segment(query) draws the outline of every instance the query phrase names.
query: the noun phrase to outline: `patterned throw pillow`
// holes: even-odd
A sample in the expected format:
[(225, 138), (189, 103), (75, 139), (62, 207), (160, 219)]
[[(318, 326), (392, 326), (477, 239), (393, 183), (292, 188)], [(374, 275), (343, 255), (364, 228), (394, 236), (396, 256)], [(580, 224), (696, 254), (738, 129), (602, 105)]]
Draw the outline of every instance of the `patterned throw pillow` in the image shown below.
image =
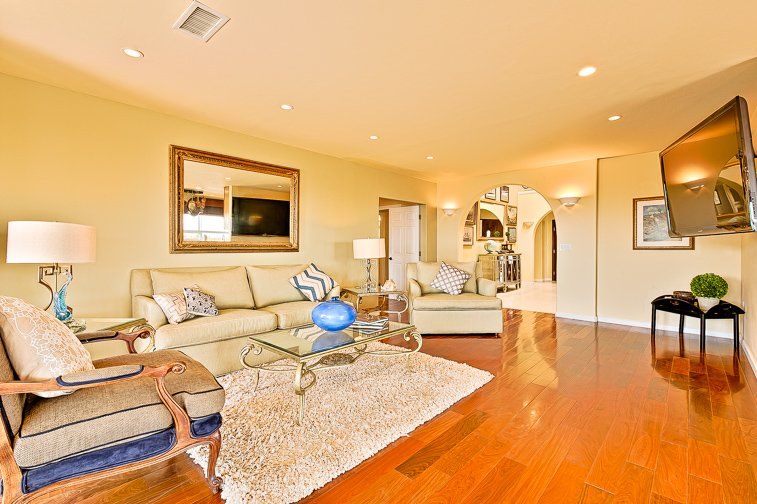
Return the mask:
[(187, 310), (189, 314), (197, 316), (217, 316), (219, 311), (215, 303), (215, 297), (207, 293), (203, 292), (196, 287), (189, 288), (184, 288), (183, 291), (186, 302)]
[[(72, 331), (48, 312), (17, 298), (0, 296), (0, 327), (7, 355), (19, 379), (23, 381), (45, 381), (67, 374), (94, 369), (90, 355)], [(69, 391), (34, 393), (42, 397), (54, 397), (69, 394)]]
[(463, 290), (464, 285), (471, 276), (471, 274), (442, 262), (439, 271), (430, 285), (434, 288), (438, 289), (450, 295), (459, 295)]
[(188, 312), (185, 297), (183, 292), (175, 292), (173, 293), (156, 294), (152, 296), (164, 313), (169, 323), (173, 324), (177, 324), (195, 317), (194, 315)]
[(336, 282), (329, 276), (311, 263), (304, 271), (290, 278), (290, 283), (304, 295), (309, 301), (322, 301), (332, 289), (336, 287)]

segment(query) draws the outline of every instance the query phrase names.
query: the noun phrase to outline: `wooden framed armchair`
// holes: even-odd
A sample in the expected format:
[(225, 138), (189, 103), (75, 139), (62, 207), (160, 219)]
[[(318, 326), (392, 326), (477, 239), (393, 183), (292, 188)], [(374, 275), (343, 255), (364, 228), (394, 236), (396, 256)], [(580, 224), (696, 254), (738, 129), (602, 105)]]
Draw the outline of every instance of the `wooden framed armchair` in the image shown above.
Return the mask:
[[(210, 452), (206, 478), (215, 494), (220, 488), (221, 480), (215, 474), (215, 466), (221, 445), (220, 426), (225, 393), (212, 374), (200, 364), (178, 351), (166, 350), (142, 354), (133, 353), (135, 338), (149, 337), (149, 330), (135, 333), (90, 333), (79, 336), (83, 342), (110, 338), (125, 341), (131, 353), (94, 361), (95, 370), (75, 373), (40, 382), (18, 382), (4, 347), (0, 342), (0, 469), (3, 504), (26, 502), (42, 495), (53, 497), (76, 485), (119, 474), (165, 460), (192, 447), (207, 444)], [(73, 391), (70, 395), (41, 399), (30, 394), (45, 391)]]

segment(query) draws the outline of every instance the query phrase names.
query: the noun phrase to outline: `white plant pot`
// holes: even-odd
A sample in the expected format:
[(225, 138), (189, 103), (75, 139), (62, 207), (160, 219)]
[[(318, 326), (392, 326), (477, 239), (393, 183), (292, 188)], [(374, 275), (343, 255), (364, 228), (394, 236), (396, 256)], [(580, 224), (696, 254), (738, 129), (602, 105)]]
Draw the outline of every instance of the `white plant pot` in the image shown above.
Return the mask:
[(706, 312), (710, 309), (719, 304), (720, 299), (711, 297), (697, 297), (698, 302), (700, 309)]

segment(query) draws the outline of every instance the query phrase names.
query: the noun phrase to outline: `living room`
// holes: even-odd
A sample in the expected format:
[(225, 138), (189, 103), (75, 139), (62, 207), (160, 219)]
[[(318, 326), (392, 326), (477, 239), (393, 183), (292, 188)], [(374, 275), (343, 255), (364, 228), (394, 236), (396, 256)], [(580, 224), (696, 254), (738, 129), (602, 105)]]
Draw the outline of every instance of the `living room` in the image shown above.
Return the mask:
[[(0, 4), (0, 301), (0, 330), (6, 356), (0, 362), (4, 434), (0, 433), (4, 502), (434, 502), (757, 502), (757, 266), (757, 237), (749, 224), (735, 232), (668, 234), (670, 205), (660, 153), (739, 95), (731, 107), (757, 118), (757, 41), (733, 34), (731, 19), (757, 13), (752, 2), (670, 4), (596, 5), (580, 2), (558, 5), (428, 3), (278, 4), (238, 1), (47, 2), (11, 0)], [(535, 232), (547, 214), (555, 224), (553, 270), (535, 269)], [(420, 218), (409, 226), (418, 242), (408, 245), (376, 217), (393, 214)], [(708, 273), (703, 292), (713, 284), (717, 308), (701, 309), (695, 277)], [(744, 160), (743, 213), (755, 212), (748, 182), (755, 165)], [(536, 305), (509, 305), (507, 300), (536, 288)], [(249, 231), (281, 208), (276, 226)], [(540, 212), (528, 213), (523, 198), (540, 197)], [(468, 209), (491, 209), (494, 228)], [(664, 237), (646, 240), (647, 226), (663, 227)], [(48, 329), (35, 336), (23, 316)], [(518, 254), (520, 285), (509, 277)], [(197, 221), (214, 214), (212, 230)], [(51, 364), (70, 351), (71, 362)]]

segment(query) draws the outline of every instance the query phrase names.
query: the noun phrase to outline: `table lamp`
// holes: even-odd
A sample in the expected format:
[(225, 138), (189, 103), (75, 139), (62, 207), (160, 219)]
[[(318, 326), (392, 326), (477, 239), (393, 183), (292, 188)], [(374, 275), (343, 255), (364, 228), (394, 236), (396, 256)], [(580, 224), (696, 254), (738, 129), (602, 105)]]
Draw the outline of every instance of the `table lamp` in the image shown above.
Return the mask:
[[(65, 303), (66, 290), (73, 279), (73, 269), (72, 264), (94, 262), (96, 254), (95, 250), (96, 234), (95, 227), (70, 223), (35, 221), (9, 221), (8, 226), (7, 253), (6, 263), (26, 263), (39, 264), (38, 281), (50, 291), (51, 299), (45, 309), (53, 307), (56, 318), (65, 323), (71, 323), (73, 310)], [(66, 280), (60, 286), (57, 279), (62, 274)], [(54, 276), (54, 287), (45, 278)]]
[(368, 291), (375, 289), (376, 285), (373, 281), (371, 275), (372, 259), (377, 259), (386, 257), (385, 248), (385, 239), (372, 239), (357, 239), (353, 240), (353, 255), (355, 259), (365, 259), (367, 276), (365, 287)]

